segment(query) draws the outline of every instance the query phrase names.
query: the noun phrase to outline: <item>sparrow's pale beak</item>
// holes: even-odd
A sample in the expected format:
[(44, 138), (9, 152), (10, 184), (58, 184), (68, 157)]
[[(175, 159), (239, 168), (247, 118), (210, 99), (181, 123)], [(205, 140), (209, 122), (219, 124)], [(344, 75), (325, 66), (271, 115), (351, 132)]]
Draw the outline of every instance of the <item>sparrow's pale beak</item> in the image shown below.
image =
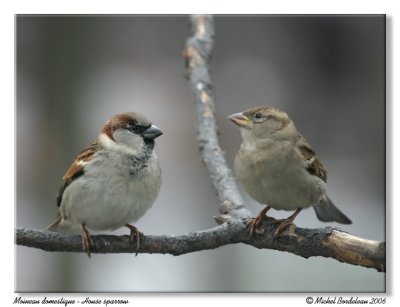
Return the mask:
[(240, 127), (248, 125), (250, 121), (249, 118), (244, 115), (242, 114), (244, 113), (238, 113), (228, 116), (228, 117), (231, 121)]
[(163, 133), (157, 126), (153, 125), (152, 125), (150, 127), (143, 132), (143, 137), (146, 139), (154, 139), (163, 134)]

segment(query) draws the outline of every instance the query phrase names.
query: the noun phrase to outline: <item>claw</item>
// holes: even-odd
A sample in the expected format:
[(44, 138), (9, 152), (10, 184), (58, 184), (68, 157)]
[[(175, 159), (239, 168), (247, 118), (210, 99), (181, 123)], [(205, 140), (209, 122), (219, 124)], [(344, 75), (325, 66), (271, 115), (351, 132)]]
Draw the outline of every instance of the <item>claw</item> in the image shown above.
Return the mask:
[(130, 229), (130, 241), (133, 242), (136, 238), (136, 252), (135, 256), (137, 256), (140, 249), (140, 241), (142, 236), (143, 238), (143, 234), (134, 226), (129, 224), (125, 224), (126, 227)]
[(251, 238), (255, 232), (255, 230), (257, 226), (256, 218), (253, 218), (249, 220), (246, 225), (246, 229), (249, 231), (250, 235)]
[(82, 241), (83, 251), (85, 251), (88, 257), (91, 258), (91, 247), (95, 244), (90, 236), (89, 232), (86, 227), (85, 224), (82, 224)]
[(280, 234), (284, 229), (287, 226), (291, 225), (298, 214), (301, 212), (302, 208), (299, 208), (290, 216), (286, 219), (279, 220), (275, 220), (274, 223), (279, 224), (273, 235), (273, 243), (275, 243), (278, 238), (279, 238)]
[(255, 234), (259, 234), (260, 235), (264, 233), (264, 229), (259, 227), (262, 223), (266, 218), (267, 218), (266, 213), (272, 208), (268, 206), (262, 210), (256, 218), (253, 218), (249, 220), (246, 226), (246, 229), (249, 230), (250, 234), (250, 238), (251, 237)]
[(257, 217), (258, 218), (253, 218), (248, 221), (246, 227), (246, 229), (250, 232), (250, 236), (251, 238), (254, 234), (258, 234), (260, 235), (264, 233), (264, 229), (261, 225), (263, 220), (261, 218)]

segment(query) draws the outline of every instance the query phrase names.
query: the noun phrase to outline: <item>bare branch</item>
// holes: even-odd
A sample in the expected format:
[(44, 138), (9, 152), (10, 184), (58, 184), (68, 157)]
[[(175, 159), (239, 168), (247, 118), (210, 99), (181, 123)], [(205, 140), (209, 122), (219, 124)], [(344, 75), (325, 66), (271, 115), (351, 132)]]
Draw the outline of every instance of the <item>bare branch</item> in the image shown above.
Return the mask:
[[(184, 53), (187, 66), (188, 76), (194, 96), (198, 126), (198, 140), (199, 148), (203, 161), (209, 172), (210, 178), (217, 193), (220, 203), (220, 215), (216, 217), (217, 222), (222, 224), (214, 228), (182, 235), (144, 236), (141, 242), (139, 253), (153, 253), (179, 255), (204, 250), (214, 249), (229, 244), (243, 243), (262, 249), (272, 249), (289, 252), (306, 258), (314, 256), (330, 257), (342, 262), (376, 269), (381, 272), (386, 272), (386, 247), (385, 242), (372, 241), (350, 235), (339, 230), (328, 227), (320, 229), (311, 229), (297, 228), (293, 224), (285, 230), (276, 241), (272, 240), (276, 225), (271, 218), (263, 222), (264, 234), (251, 237), (245, 227), (247, 219), (252, 215), (246, 207), (219, 145), (218, 132), (215, 115), (215, 105), (209, 68), (210, 55), (213, 45), (214, 28), (212, 16), (193, 16), (191, 20), (193, 28), (193, 36), (188, 39)], [(26, 229), (16, 229), (16, 243), (20, 245), (37, 248), (47, 251), (82, 252), (82, 245), (81, 236), (65, 236), (61, 234), (51, 232)], [(129, 236), (100, 235), (91, 237), (94, 242), (91, 253), (136, 253), (136, 244), (129, 242)]]
[(231, 171), (227, 164), (222, 151), (219, 145), (218, 136), (218, 130), (215, 115), (215, 104), (208, 64), (210, 58), (214, 40), (214, 24), (211, 16), (191, 16), (193, 36), (187, 40), (185, 52), (184, 52), (189, 79), (194, 96), (195, 101), (198, 129), (197, 137), (200, 151), (204, 163), (208, 170), (212, 182), (220, 201), (220, 215), (216, 217), (217, 222), (223, 222), (231, 218), (247, 218), (251, 216), (250, 211), (245, 208), (243, 200), (239, 192)]
[[(147, 235), (143, 237), (139, 253), (182, 255), (198, 251), (214, 249), (229, 244), (244, 243), (262, 249), (266, 248), (290, 252), (306, 258), (313, 256), (320, 256), (333, 258), (343, 262), (376, 269), (380, 271), (385, 271), (385, 244), (356, 237), (329, 227), (321, 229), (307, 229), (292, 227), (285, 231), (278, 241), (273, 242), (274, 223), (264, 222), (265, 235), (251, 238), (245, 227), (245, 220), (232, 219), (227, 222), (214, 228), (182, 235), (156, 236)], [(65, 236), (58, 233), (26, 229), (21, 228), (16, 230), (16, 238), (17, 244), (41, 249), (46, 251), (73, 252), (82, 252), (82, 245), (81, 236)], [(131, 242), (128, 236), (97, 235), (92, 237), (94, 243), (91, 250), (92, 253), (136, 253), (136, 243)]]

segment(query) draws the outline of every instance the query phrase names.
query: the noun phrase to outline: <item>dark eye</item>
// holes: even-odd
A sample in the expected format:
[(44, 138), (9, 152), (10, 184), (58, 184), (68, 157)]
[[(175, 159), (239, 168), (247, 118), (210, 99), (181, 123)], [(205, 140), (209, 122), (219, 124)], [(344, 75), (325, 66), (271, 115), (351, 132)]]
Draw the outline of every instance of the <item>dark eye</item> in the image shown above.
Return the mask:
[(138, 125), (134, 124), (128, 124), (126, 128), (130, 131), (136, 133), (138, 132), (140, 127)]
[(254, 117), (256, 118), (254, 119), (260, 119), (264, 116), (259, 112), (257, 112)]
[(137, 134), (141, 134), (145, 132), (150, 126), (145, 126), (134, 124), (128, 124), (127, 127), (128, 130), (133, 133)]

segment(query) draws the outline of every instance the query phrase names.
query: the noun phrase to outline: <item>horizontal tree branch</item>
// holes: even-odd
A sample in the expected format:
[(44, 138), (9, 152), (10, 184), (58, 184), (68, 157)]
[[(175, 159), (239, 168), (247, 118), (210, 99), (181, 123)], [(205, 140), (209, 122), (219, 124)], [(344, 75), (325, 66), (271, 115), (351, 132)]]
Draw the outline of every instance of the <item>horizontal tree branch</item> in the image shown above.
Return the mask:
[[(273, 241), (273, 234), (276, 227), (271, 218), (263, 224), (265, 234), (251, 237), (246, 229), (246, 220), (232, 219), (212, 229), (180, 235), (165, 235), (159, 236), (147, 235), (142, 237), (139, 253), (180, 255), (205, 250), (209, 250), (231, 244), (243, 243), (261, 249), (271, 249), (290, 252), (305, 258), (316, 256), (330, 257), (345, 263), (359, 265), (369, 268), (374, 268), (381, 272), (386, 271), (385, 260), (385, 243), (359, 238), (330, 227), (318, 229), (305, 229), (292, 226), (285, 230), (277, 240)], [(80, 235), (68, 236), (53, 232), (19, 228), (16, 232), (16, 244), (36, 248), (51, 252), (82, 252), (82, 240)], [(92, 253), (136, 253), (136, 243), (130, 241), (129, 236), (97, 235), (91, 236), (93, 240)]]

